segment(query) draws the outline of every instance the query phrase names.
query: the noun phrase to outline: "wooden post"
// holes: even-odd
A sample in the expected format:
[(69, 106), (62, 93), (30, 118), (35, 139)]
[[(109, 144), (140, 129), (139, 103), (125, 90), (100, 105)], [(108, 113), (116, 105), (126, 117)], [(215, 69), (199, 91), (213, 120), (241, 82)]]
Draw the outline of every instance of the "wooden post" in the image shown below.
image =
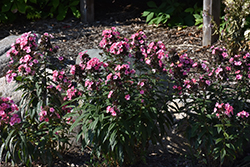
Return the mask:
[(80, 6), (81, 16), (81, 20), (86, 23), (89, 22), (94, 22), (94, 0), (80, 0)]
[(218, 35), (214, 35), (212, 38), (213, 29), (212, 31), (211, 21), (211, 17), (213, 17), (213, 19), (218, 26), (219, 26), (220, 22), (220, 0), (203, 0), (203, 36), (202, 45), (205, 46), (210, 45), (218, 40)]

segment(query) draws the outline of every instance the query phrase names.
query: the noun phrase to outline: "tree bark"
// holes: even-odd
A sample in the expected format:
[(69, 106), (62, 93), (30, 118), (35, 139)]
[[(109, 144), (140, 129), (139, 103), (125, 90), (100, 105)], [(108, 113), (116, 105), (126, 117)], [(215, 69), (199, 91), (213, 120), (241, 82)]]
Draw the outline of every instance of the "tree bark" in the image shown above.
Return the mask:
[(211, 24), (212, 8), (212, 1), (214, 0), (203, 0), (203, 36), (202, 45), (204, 46), (211, 45), (211, 41), (212, 31)]
[(205, 46), (211, 45), (213, 43), (217, 41), (219, 36), (218, 35), (214, 35), (212, 38), (213, 31), (211, 23), (212, 18), (218, 26), (219, 28), (220, 20), (220, 5), (221, 1), (219, 0), (203, 0), (203, 36), (202, 45)]
[(80, 0), (80, 4), (81, 18), (82, 22), (88, 23), (93, 22), (94, 22), (94, 0)]

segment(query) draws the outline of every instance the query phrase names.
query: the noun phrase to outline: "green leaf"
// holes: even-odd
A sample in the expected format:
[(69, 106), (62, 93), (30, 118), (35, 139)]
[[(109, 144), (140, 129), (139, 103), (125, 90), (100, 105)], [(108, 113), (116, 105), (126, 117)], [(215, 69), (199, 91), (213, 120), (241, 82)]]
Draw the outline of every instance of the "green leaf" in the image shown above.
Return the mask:
[(171, 7), (165, 11), (165, 13), (170, 14), (172, 14), (174, 12), (175, 8), (173, 7)]
[(147, 14), (146, 22), (148, 22), (153, 18), (154, 14), (152, 11), (148, 16)]
[(78, 5), (80, 1), (78, 0), (76, 0), (72, 2), (69, 4), (70, 7), (74, 7)]
[(83, 114), (79, 116), (71, 126), (69, 130), (71, 131), (77, 126), (81, 124), (81, 123), (78, 122), (80, 121), (84, 118), (84, 114)]
[(73, 14), (76, 18), (80, 18), (81, 16), (81, 15), (80, 11), (75, 8), (77, 7), (70, 7)]
[(2, 12), (6, 12), (10, 10), (11, 6), (11, 2), (7, 3), (4, 3), (2, 7)]
[(38, 129), (42, 129), (45, 124), (46, 126), (47, 122), (44, 121), (42, 122), (38, 125)]
[(226, 146), (227, 147), (230, 149), (235, 151), (236, 150), (233, 144), (231, 143), (227, 143)]
[(161, 23), (163, 19), (163, 15), (162, 15), (157, 19), (156, 24), (157, 25)]
[(2, 158), (3, 152), (5, 145), (5, 143), (2, 143), (0, 150), (0, 162), (2, 162)]
[(167, 3), (165, 2), (163, 2), (158, 8), (162, 10), (163, 9), (166, 7)]
[(217, 144), (225, 139), (223, 138), (219, 138), (215, 140), (215, 144)]
[(192, 15), (196, 18), (194, 19), (201, 19), (202, 17), (198, 14), (194, 14)]
[(152, 8), (157, 8), (157, 6), (154, 1), (149, 1), (148, 3), (147, 1), (147, 5)]
[(220, 152), (220, 156), (221, 164), (223, 164), (225, 156), (226, 156), (226, 150), (223, 148)]
[(66, 16), (67, 12), (67, 8), (65, 7), (61, 4), (59, 4), (58, 11), (59, 13), (56, 18), (58, 19), (56, 20), (62, 21)]
[(32, 3), (33, 3), (37, 4), (37, 0), (28, 0)]
[(183, 12), (191, 13), (191, 15), (194, 11), (194, 9), (192, 8), (188, 8)]
[(159, 18), (155, 18), (153, 19), (148, 23), (149, 25), (154, 24), (157, 20)]
[(53, 7), (56, 8), (57, 8), (60, 3), (60, 1), (58, 0), (52, 0)]
[(26, 10), (26, 4), (22, 1), (18, 1), (17, 3), (16, 1), (18, 11), (21, 13), (25, 14)]
[(96, 128), (96, 126), (99, 120), (97, 119), (94, 120), (94, 121), (90, 123), (89, 128), (95, 130)]
[(148, 16), (151, 12), (152, 11), (144, 11), (142, 15), (142, 17), (144, 17)]

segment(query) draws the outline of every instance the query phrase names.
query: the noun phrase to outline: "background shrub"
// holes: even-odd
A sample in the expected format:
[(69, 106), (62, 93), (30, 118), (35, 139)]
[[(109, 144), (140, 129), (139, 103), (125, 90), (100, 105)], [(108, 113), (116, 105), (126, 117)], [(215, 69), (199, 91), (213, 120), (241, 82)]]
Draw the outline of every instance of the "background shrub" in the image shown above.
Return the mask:
[(80, 18), (79, 4), (80, 0), (4, 0), (0, 2), (1, 9), (0, 10), (0, 22), (13, 22), (16, 18), (20, 16), (24, 18), (25, 17), (28, 19), (33, 19), (31, 20), (50, 17), (56, 17), (58, 21), (59, 20), (63, 20), (66, 16), (68, 12), (71, 12), (75, 17)]

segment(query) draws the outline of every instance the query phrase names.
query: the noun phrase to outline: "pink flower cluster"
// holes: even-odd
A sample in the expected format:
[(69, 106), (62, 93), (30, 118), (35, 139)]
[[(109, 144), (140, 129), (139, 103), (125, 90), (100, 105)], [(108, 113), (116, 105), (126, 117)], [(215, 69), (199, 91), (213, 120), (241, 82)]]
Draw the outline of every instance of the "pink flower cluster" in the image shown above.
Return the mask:
[[(33, 51), (37, 49), (36, 36), (37, 38), (36, 34), (33, 34), (30, 32), (27, 33), (25, 33), (19, 38), (17, 38), (15, 43), (11, 45), (11, 49), (7, 52), (7, 57), (10, 57), (11, 60), (10, 63), (11, 64), (18, 62), (19, 62), (20, 65), (19, 65), (16, 70), (18, 71), (9, 70), (7, 73), (6, 77), (8, 82), (11, 82), (17, 75), (17, 73), (21, 73), (23, 75), (34, 74), (35, 72), (33, 66), (33, 65), (38, 63), (38, 58), (40, 54)], [(38, 55), (36, 59), (34, 55)]]
[(136, 33), (131, 35), (130, 39), (133, 41), (130, 42), (131, 48), (139, 47), (139, 48), (143, 47), (146, 43), (146, 40), (147, 38), (143, 31), (140, 31)]
[[(17, 75), (25, 76), (29, 75), (33, 75), (35, 74), (37, 69), (36, 68), (35, 64), (38, 64), (44, 56), (43, 57), (43, 53), (38, 52), (38, 45), (36, 41), (37, 37), (35, 33), (33, 34), (30, 32), (26, 33), (23, 33), (21, 37), (16, 39), (16, 43), (12, 44), (11, 49), (7, 52), (7, 56), (10, 56), (11, 62), (10, 60), (10, 65), (13, 69), (8, 71), (6, 75), (7, 82), (11, 82)], [(54, 36), (52, 36), (47, 33), (43, 33), (45, 34), (41, 37), (48, 41)], [(55, 49), (49, 48), (49, 49), (52, 53), (53, 51), (58, 49), (56, 46)], [(18, 66), (17, 66), (13, 63), (17, 63), (18, 61)]]
[(112, 116), (116, 116), (117, 115), (117, 111), (120, 111), (116, 108), (118, 107), (107, 106), (106, 111), (107, 113), (111, 113)]
[(10, 100), (10, 98), (2, 97), (0, 97), (0, 126), (3, 125), (5, 125), (10, 124), (8, 125), (12, 126), (16, 124), (21, 122), (21, 120), (18, 114), (14, 113), (19, 110), (16, 104), (14, 104), (13, 100)]
[(119, 37), (120, 34), (116, 29), (115, 27), (110, 28), (112, 29), (104, 30), (102, 34), (103, 37), (100, 43), (99, 44), (100, 47), (104, 49), (108, 52), (110, 51), (109, 48), (113, 43), (117, 42), (118, 39), (120, 39), (120, 35)]
[(244, 118), (248, 118), (249, 117), (249, 113), (243, 110), (244, 111), (242, 111), (238, 113), (237, 114), (238, 117)]
[[(42, 121), (48, 122), (53, 119), (59, 119), (63, 116), (61, 116), (62, 113), (57, 112), (55, 109), (55, 108), (47, 106), (43, 107), (41, 107), (41, 112), (39, 114), (39, 120)], [(63, 110), (67, 111), (68, 113), (72, 111), (67, 108), (65, 107), (67, 106), (63, 106), (62, 109)]]
[(120, 42), (113, 43), (110, 48), (109, 52), (116, 55), (125, 54), (127, 54), (130, 48), (128, 43), (124, 41), (118, 41)]
[(152, 42), (147, 45), (141, 46), (140, 48), (140, 52), (141, 50), (143, 57), (144, 55), (144, 60), (146, 64), (150, 65), (152, 69), (159, 69), (161, 71), (167, 71), (165, 67), (166, 67), (166, 59), (168, 58), (168, 54), (165, 54), (166, 49), (164, 44), (160, 41), (156, 42)]
[(219, 118), (225, 115), (229, 117), (231, 117), (233, 114), (233, 107), (228, 103), (225, 104), (223, 103), (220, 104), (217, 102), (214, 109), (214, 112), (218, 118)]

